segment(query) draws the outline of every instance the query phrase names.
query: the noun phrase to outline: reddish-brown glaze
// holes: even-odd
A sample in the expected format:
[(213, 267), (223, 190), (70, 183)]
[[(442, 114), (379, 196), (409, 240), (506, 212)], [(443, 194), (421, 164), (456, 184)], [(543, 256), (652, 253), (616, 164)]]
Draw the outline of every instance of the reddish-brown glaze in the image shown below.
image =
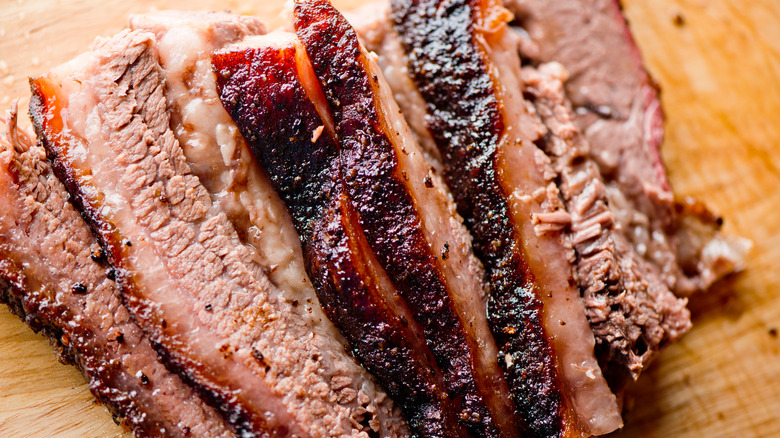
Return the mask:
[(452, 416), (453, 406), (445, 391), (440, 371), (409, 315), (399, 314), (397, 307), (406, 307), (391, 295), (396, 293), (369, 247), (356, 211), (349, 200), (339, 159), (339, 146), (304, 89), (296, 57), (296, 48), (289, 45), (284, 47), (262, 47), (215, 53), (213, 58), (220, 98), (260, 162), (264, 165), (280, 195), (287, 205), (302, 241), (308, 271), (322, 305), (329, 317), (347, 337), (356, 356), (380, 381), (405, 410), (413, 429), (426, 436), (451, 436), (458, 433), (456, 420)]
[(475, 346), (471, 345), (448, 292), (446, 280), (436, 264), (436, 257), (423, 232), (421, 214), (407, 187), (388, 126), (383, 121), (377, 91), (380, 78), (370, 73), (367, 55), (361, 48), (354, 30), (341, 15), (326, 0), (298, 1), (295, 11), (296, 32), (304, 45), (332, 112), (335, 129), (340, 141), (342, 166), (346, 170), (346, 187), (372, 249), (423, 328), (426, 340), (444, 373), (449, 397), (459, 405), (457, 414), (463, 426), (475, 436), (498, 436), (500, 432), (474, 380), (473, 358)]

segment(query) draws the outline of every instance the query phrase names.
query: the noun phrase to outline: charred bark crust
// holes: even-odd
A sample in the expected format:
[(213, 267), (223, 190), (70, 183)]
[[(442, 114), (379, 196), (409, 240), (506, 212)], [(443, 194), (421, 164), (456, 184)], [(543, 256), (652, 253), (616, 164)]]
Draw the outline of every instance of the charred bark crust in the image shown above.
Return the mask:
[(307, 271), (325, 312), (348, 339), (353, 353), (388, 390), (408, 414), (411, 427), (427, 436), (445, 437), (454, 431), (445, 422), (449, 402), (440, 384), (441, 376), (434, 376), (435, 365), (426, 351), (418, 351), (408, 340), (417, 336), (409, 331), (410, 322), (398, 318), (380, 295), (378, 279), (365, 267), (373, 263), (364, 259), (371, 253), (348, 197), (339, 160), (339, 146), (329, 132), (324, 131), (313, 141), (312, 133), (325, 125), (303, 89), (296, 71), (294, 48), (266, 48), (216, 53), (213, 58), (221, 100), (257, 158), (269, 174), (273, 184), (286, 204), (302, 241)]
[(445, 178), (455, 197), (458, 208), (474, 238), (474, 250), (485, 266), (491, 288), (488, 304), (488, 317), (497, 343), (501, 351), (497, 359), (505, 370), (517, 409), (531, 431), (538, 436), (558, 436), (563, 429), (563, 402), (553, 352), (542, 324), (542, 303), (524, 258), (524, 250), (518, 241), (505, 193), (499, 180), (497, 150), (505, 128), (500, 113), (496, 88), (476, 39), (479, 2), (475, 0), (458, 0), (446, 2), (431, 0), (393, 0), (391, 17), (407, 57), (410, 74), (426, 102), (429, 129), (441, 153), (445, 169)]

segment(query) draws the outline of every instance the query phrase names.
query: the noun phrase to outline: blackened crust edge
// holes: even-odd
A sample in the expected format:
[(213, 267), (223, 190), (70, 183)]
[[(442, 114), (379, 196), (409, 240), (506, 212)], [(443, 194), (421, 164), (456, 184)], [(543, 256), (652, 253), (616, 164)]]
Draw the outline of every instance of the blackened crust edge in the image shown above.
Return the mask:
[(542, 303), (524, 258), (524, 251), (515, 232), (515, 225), (510, 217), (507, 196), (500, 183), (497, 155), (500, 140), (505, 128), (500, 112), (496, 88), (479, 45), (475, 38), (480, 4), (478, 0), (453, 0), (442, 6), (437, 0), (393, 0), (391, 17), (407, 57), (410, 74), (426, 102), (429, 129), (441, 153), (445, 167), (445, 178), (455, 197), (459, 211), (473, 235), (475, 252), (485, 266), (492, 289), (488, 302), (488, 316), (499, 350), (499, 362), (504, 368), (519, 413), (535, 436), (560, 436), (564, 428), (563, 400), (553, 352), (542, 324)]
[(218, 52), (212, 57), (220, 100), (246, 140), (253, 154), (267, 171), (274, 186), (287, 206), (301, 238), (306, 268), (324, 311), (349, 341), (352, 352), (383, 385), (403, 409), (412, 428), (427, 436), (447, 437), (451, 431), (441, 420), (447, 401), (433, 359), (422, 341), (408, 342), (417, 337), (408, 327), (415, 322), (401, 320), (381, 297), (380, 286), (369, 268), (375, 261), (364, 259), (372, 254), (345, 193), (343, 176), (338, 166), (338, 145), (327, 130), (313, 138), (312, 133), (324, 128), (322, 120), (301, 86), (296, 70), (294, 49), (265, 47), (231, 52)]
[(397, 154), (382, 122), (377, 100), (378, 78), (368, 73), (368, 61), (360, 47), (356, 33), (343, 16), (325, 0), (297, 1), (295, 13), (296, 32), (306, 48), (333, 115), (342, 150), (341, 157), (346, 174), (346, 186), (372, 249), (424, 329), (426, 340), (444, 374), (448, 395), (457, 405), (455, 414), (462, 428), (475, 436), (490, 437), (499, 436), (494, 419), (476, 385), (472, 346), (447, 290), (447, 284), (423, 232), (420, 214), (405, 182)]

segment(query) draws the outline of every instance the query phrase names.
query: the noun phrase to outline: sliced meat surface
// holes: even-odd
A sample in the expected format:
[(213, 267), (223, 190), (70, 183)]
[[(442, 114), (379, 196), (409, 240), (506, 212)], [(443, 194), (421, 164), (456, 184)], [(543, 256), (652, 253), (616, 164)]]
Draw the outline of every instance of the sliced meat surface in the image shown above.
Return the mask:
[(280, 194), (287, 204), (301, 236), (308, 271), (327, 314), (341, 329), (349, 341), (353, 352), (399, 401), (406, 412), (412, 429), (435, 436), (459, 435), (456, 420), (446, 413), (452, 410), (446, 396), (440, 370), (423, 340), (421, 330), (408, 308), (397, 295), (391, 281), (374, 256), (362, 231), (354, 208), (348, 200), (342, 173), (336, 162), (338, 147), (327, 107), (320, 107), (308, 97), (321, 91), (304, 51), (293, 33), (273, 33), (265, 37), (249, 39), (242, 43), (247, 48), (232, 48), (213, 55), (222, 100), (260, 161), (264, 164)]
[(418, 0), (393, 0), (391, 18), (407, 59), (408, 70), (425, 103), (427, 126), (440, 152), (447, 182), (474, 238), (475, 251), (484, 264), (492, 287), (487, 309), (516, 405), (532, 433), (539, 436), (594, 435), (608, 433), (622, 424), (616, 401), (603, 376), (594, 355), (594, 341), (579, 294), (573, 264), (573, 252), (564, 230), (570, 221), (554, 181), (555, 173), (548, 158), (536, 145), (545, 128), (524, 98), (516, 36), (506, 24), (511, 16), (499, 3), (484, 1), (461, 1), (444, 4)]
[(563, 0), (552, 2), (541, 0), (507, 0), (507, 7), (516, 15), (516, 22), (533, 42), (537, 50), (529, 61), (560, 62), (569, 72), (566, 90), (576, 113), (574, 120), (590, 143), (590, 156), (595, 160), (604, 176), (610, 201), (621, 211), (615, 217), (626, 237), (651, 264), (670, 289), (683, 296), (708, 288), (712, 283), (739, 268), (749, 244), (744, 240), (721, 235), (718, 231), (722, 222), (699, 202), (691, 199), (675, 200), (659, 150), (663, 139), (663, 115), (657, 86), (644, 67), (641, 56), (625, 20), (618, 0)]
[(53, 173), (42, 148), (34, 145), (33, 138), (15, 127), (14, 113), (4, 137), (0, 137), (0, 230), (0, 298), (33, 328), (42, 331), (56, 343), (58, 353), (63, 360), (77, 366), (85, 376), (95, 397), (126, 423), (137, 437), (234, 436), (220, 415), (202, 401), (194, 391), (160, 363), (150, 341), (133, 321), (121, 301), (116, 285), (107, 275), (107, 267), (96, 239), (80, 215), (68, 201), (68, 193)]
[[(329, 313), (353, 344), (357, 354), (403, 404), (413, 428), (426, 436), (516, 436), (519, 432), (511, 412), (512, 401), (495, 358), (497, 352), (483, 312), (485, 299), (481, 268), (471, 252), (471, 244), (438, 177), (431, 172), (391, 96), (379, 70), (360, 47), (353, 30), (327, 2), (301, 2), (296, 9), (296, 25), (306, 52), (292, 35), (284, 34), (245, 42), (235, 49), (214, 55), (221, 98), (280, 191), (300, 231), (310, 271), (322, 298), (326, 293), (336, 295)], [(363, 307), (339, 298), (360, 292), (347, 289), (348, 282), (316, 270), (324, 264), (322, 259), (343, 259), (341, 270), (367, 276), (362, 287), (377, 283), (386, 286), (364, 292)], [(406, 354), (411, 361), (399, 369), (388, 370), (379, 360), (387, 360), (385, 350), (395, 350), (393, 359)], [(361, 251), (373, 269), (343, 268), (357, 255), (342, 253), (341, 248)], [(421, 337), (428, 344), (416, 344), (430, 359), (409, 356), (404, 343)], [(385, 346), (367, 345), (368, 335), (392, 344)], [(377, 322), (393, 330), (385, 333), (376, 329)], [(433, 361), (434, 375), (426, 368), (425, 360)], [(387, 281), (371, 280), (379, 272)], [(429, 392), (439, 386), (440, 395)], [(338, 47), (327, 41), (340, 41)], [(443, 405), (436, 397), (447, 399)], [(387, 313), (377, 312), (389, 306)]]
[(511, 418), (512, 408), (502, 374), (494, 362), (497, 352), (484, 314), (485, 294), (482, 270), (472, 252), (470, 242), (439, 179), (433, 175), (398, 108), (379, 68), (359, 44), (356, 33), (340, 13), (325, 0), (302, 0), (296, 4), (296, 32), (306, 49), (331, 111), (341, 150), (340, 160), (346, 174), (346, 186), (367, 238), (378, 259), (423, 328), (426, 341), (443, 372), (449, 397), (458, 401), (461, 410), (458, 414), (473, 434), (480, 436), (492, 436), (499, 433), (509, 436), (517, 433)]
[(606, 186), (597, 166), (589, 155), (590, 145), (573, 122), (571, 107), (565, 96), (564, 85), (567, 76), (564, 68), (557, 62), (523, 69), (526, 98), (531, 102), (547, 129), (540, 144), (551, 159), (556, 172), (558, 185), (571, 217), (571, 237), (576, 253), (576, 268), (588, 318), (597, 340), (600, 359), (618, 363), (627, 370), (611, 377), (614, 389), (620, 386), (620, 377), (629, 374), (635, 378), (648, 362), (665, 346), (675, 341), (691, 328), (690, 313), (686, 307), (687, 300), (677, 298), (668, 287), (654, 265), (639, 254), (616, 222), (616, 206), (610, 203)]
[(394, 98), (401, 110), (428, 161), (438, 174), (443, 174), (442, 159), (431, 133), (428, 129), (426, 103), (416, 86), (410, 74), (403, 48), (390, 18), (390, 0), (379, 0), (367, 4), (357, 9), (345, 12), (345, 16), (358, 33), (361, 43), (365, 45), (366, 49), (378, 55), (376, 61), (389, 85)]
[(290, 217), (268, 178), (252, 155), (244, 139), (219, 100), (210, 54), (247, 36), (265, 33), (263, 24), (255, 18), (223, 13), (185, 13), (177, 11), (167, 11), (155, 14), (131, 17), (131, 28), (155, 32), (158, 58), (166, 76), (166, 98), (171, 109), (171, 127), (182, 148), (186, 162), (236, 229), (242, 241), (256, 249), (252, 256), (276, 287), (277, 299), (292, 304), (291, 310), (301, 320), (306, 322), (317, 339), (320, 356), (318, 365), (322, 372), (337, 378), (342, 392), (363, 393), (367, 397), (355, 402), (359, 407), (354, 411), (367, 423), (370, 419), (382, 434), (400, 433), (406, 428), (393, 403), (365, 370), (345, 351), (345, 339), (325, 315), (306, 273), (299, 239)]
[[(609, 365), (610, 383), (618, 390), (626, 377), (636, 377), (662, 347), (674, 341), (689, 328), (688, 314), (683, 301), (671, 297), (672, 284), (676, 284), (675, 293), (685, 295), (738, 268), (747, 244), (743, 240), (722, 236), (717, 230), (717, 219), (699, 203), (688, 199), (679, 204), (667, 196), (658, 197), (656, 191), (624, 193), (611, 175), (602, 174), (587, 136), (577, 133), (584, 108), (575, 113), (570, 102), (562, 106), (548, 102), (551, 106), (544, 123), (534, 123), (540, 130), (536, 141), (549, 155), (553, 143), (567, 147), (571, 154), (566, 159), (552, 155), (555, 171), (560, 175), (555, 179), (572, 214), (572, 224), (562, 224), (570, 234), (577, 253), (575, 261), (581, 293), (586, 300), (587, 314), (595, 333), (599, 358), (603, 365)], [(349, 16), (367, 47), (379, 55), (379, 63), (413, 131), (434, 163), (442, 161), (428, 127), (426, 104), (411, 78), (399, 37), (389, 18), (389, 3), (380, 1), (352, 12)], [(539, 60), (539, 41), (532, 41), (525, 29), (514, 27), (518, 52), (527, 60)], [(526, 97), (533, 99), (533, 92), (541, 87), (548, 93), (555, 88), (556, 79), (537, 75)], [(574, 192), (560, 176), (563, 171), (578, 176)], [(671, 220), (663, 224), (655, 223), (643, 209)], [(577, 62), (585, 62), (589, 54), (580, 52)], [(572, 197), (580, 197), (584, 203), (573, 203)], [(583, 11), (572, 8), (564, 16)], [(647, 74), (642, 68), (638, 72), (647, 80)], [(544, 29), (536, 29), (535, 34), (544, 35)], [(557, 96), (568, 101), (562, 90)], [(593, 57), (602, 56), (604, 51), (600, 49)], [(529, 18), (521, 12), (520, 22)], [(531, 112), (539, 112), (535, 102)], [(555, 2), (552, 8), (558, 8), (562, 2)], [(519, 10), (516, 2), (508, 5)], [(620, 38), (631, 38), (627, 33)], [(549, 121), (555, 128), (546, 126)], [(576, 166), (570, 161), (576, 158)]]
[(566, 85), (567, 93), (578, 114), (577, 122), (592, 144), (592, 152), (603, 172), (628, 179), (623, 184), (646, 183), (666, 192), (670, 191), (665, 169), (658, 150), (663, 138), (663, 117), (657, 87), (644, 68), (640, 53), (626, 24), (618, 0), (565, 0), (550, 2), (539, 0), (507, 0), (506, 5), (515, 15), (516, 23), (522, 27), (538, 47), (538, 61), (562, 63), (571, 75)]
[(253, 247), (244, 242), (215, 195), (194, 175), (171, 126), (165, 94), (165, 74), (159, 65), (155, 34), (141, 31), (124, 31), (114, 37), (99, 40), (92, 51), (32, 81), (34, 124), (58, 175), (98, 237), (113, 268), (123, 298), (138, 324), (143, 328), (171, 368), (197, 388), (203, 396), (221, 412), (238, 433), (248, 436), (367, 436), (368, 432), (394, 434), (381, 428), (390, 427), (361, 406), (369, 396), (352, 388), (356, 376), (323, 363), (323, 343), (302, 318), (292, 302), (287, 302), (265, 272)]

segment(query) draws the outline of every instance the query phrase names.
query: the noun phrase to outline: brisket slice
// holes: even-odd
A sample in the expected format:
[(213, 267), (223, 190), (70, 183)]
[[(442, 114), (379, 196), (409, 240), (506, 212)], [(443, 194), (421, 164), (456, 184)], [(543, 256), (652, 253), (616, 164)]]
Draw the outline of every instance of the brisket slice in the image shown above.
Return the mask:
[(422, 340), (421, 330), (408, 309), (396, 295), (391, 282), (368, 246), (334, 161), (337, 146), (326, 111), (321, 116), (315, 103), (307, 95), (319, 91), (311, 67), (306, 65), (305, 54), (292, 33), (274, 33), (264, 37), (244, 41), (250, 48), (217, 52), (213, 59), (222, 100), (260, 161), (264, 164), (300, 231), (307, 268), (326, 313), (347, 337), (353, 352), (384, 385), (406, 412), (412, 430), (429, 435), (458, 435), (456, 419), (446, 413), (450, 410), (439, 368)]
[[(483, 312), (484, 294), (478, 262), (471, 256), (470, 243), (439, 180), (431, 173), (378, 71), (359, 46), (354, 32), (333, 8), (324, 2), (298, 3), (296, 26), (313, 64), (293, 36), (278, 33), (274, 38), (251, 40), (214, 57), (222, 100), (268, 171), (288, 206), (301, 234), (311, 274), (321, 294), (335, 297), (327, 307), (331, 316), (350, 340), (357, 355), (380, 379), (404, 407), (414, 429), (426, 436), (498, 436), (515, 436), (518, 432), (511, 413), (511, 400), (495, 359), (497, 353)], [(364, 292), (332, 274), (316, 272), (326, 258), (341, 258), (342, 271), (362, 251), (373, 269), (348, 268), (363, 276)], [(428, 343), (416, 346), (435, 359), (433, 376), (397, 340), (421, 338)], [(368, 288), (377, 272), (391, 282), (383, 291)], [(398, 360), (410, 356), (405, 366), (390, 370), (381, 361)], [(363, 294), (363, 307), (340, 297)], [(366, 343), (373, 338), (391, 344), (377, 346)], [(428, 393), (438, 384), (442, 395)], [(341, 245), (352, 247), (352, 253), (342, 252)], [(375, 324), (393, 329), (381, 333)], [(399, 301), (396, 309), (384, 304)], [(407, 322), (396, 328), (398, 318)], [(341, 41), (337, 47), (326, 42)], [(448, 400), (443, 404), (435, 397)]]
[(542, 64), (539, 68), (525, 67), (523, 71), (526, 98), (532, 103), (547, 130), (539, 142), (552, 161), (557, 174), (558, 185), (572, 219), (570, 235), (577, 255), (576, 266), (587, 315), (597, 340), (600, 359), (617, 363), (627, 371), (609, 377), (614, 388), (620, 387), (620, 378), (627, 373), (636, 378), (644, 366), (666, 345), (675, 341), (691, 328), (690, 314), (686, 307), (687, 300), (678, 298), (670, 291), (653, 264), (641, 256), (616, 223), (614, 205), (609, 203), (607, 189), (597, 166), (588, 154), (590, 146), (573, 122), (571, 108), (564, 94), (565, 70), (559, 63)]
[(497, 3), (486, 1), (457, 1), (444, 4), (423, 0), (393, 0), (391, 19), (407, 60), (408, 70), (425, 104), (427, 128), (440, 152), (447, 182), (474, 238), (475, 251), (484, 263), (492, 288), (488, 303), (488, 313), (518, 410), (524, 417), (532, 433), (539, 436), (558, 436), (574, 434), (605, 434), (622, 425), (616, 401), (602, 374), (593, 352), (595, 342), (580, 299), (573, 265), (573, 252), (564, 230), (570, 221), (554, 181), (556, 175), (548, 157), (535, 145), (545, 128), (523, 97), (516, 35), (505, 24), (511, 15)]
[(516, 22), (536, 45), (536, 53), (528, 53), (530, 62), (560, 62), (569, 72), (566, 91), (575, 111), (574, 121), (591, 144), (590, 154), (604, 176), (608, 196), (620, 228), (639, 253), (654, 266), (657, 273), (669, 289), (682, 296), (706, 289), (717, 280), (739, 268), (749, 243), (741, 239), (722, 236), (718, 230), (723, 222), (692, 198), (675, 201), (659, 151), (663, 136), (663, 115), (657, 86), (644, 67), (641, 56), (622, 13), (619, 0), (507, 0), (507, 7), (516, 15)]
[(207, 401), (219, 410), (237, 431), (246, 436), (364, 436), (370, 431), (393, 436), (392, 429), (362, 407), (369, 396), (351, 387), (360, 381), (347, 370), (321, 366), (324, 345), (266, 275), (254, 248), (243, 242), (218, 201), (193, 173), (170, 126), (169, 109), (165, 97), (165, 76), (158, 63), (154, 33), (125, 30), (112, 38), (99, 40), (92, 51), (32, 81), (33, 95), (32, 120), (58, 175), (95, 232), (113, 268), (125, 304), (166, 361), (166, 365), (196, 387)]
[(202, 401), (193, 390), (158, 362), (157, 353), (121, 303), (115, 283), (107, 278), (107, 268), (96, 239), (77, 211), (69, 204), (67, 191), (54, 175), (42, 148), (32, 145), (32, 139), (16, 129), (13, 114), (6, 138), (0, 138), (0, 203), (3, 213), (0, 219), (0, 287), (2, 300), (35, 330), (41, 330), (56, 343), (61, 359), (78, 367), (88, 380), (91, 392), (116, 415), (122, 418), (138, 437), (233, 436), (220, 416)]
[(507, 0), (506, 5), (515, 15), (515, 24), (521, 26), (538, 47), (537, 59), (530, 61), (559, 62), (568, 70), (570, 77), (566, 85), (567, 94), (577, 112), (576, 121), (590, 141), (592, 148), (591, 152), (604, 173), (624, 180), (622, 184), (644, 183), (668, 193), (670, 189), (659, 151), (663, 135), (663, 116), (656, 86), (643, 66), (640, 54), (620, 9), (619, 0), (560, 0), (552, 2), (541, 0)]
[(306, 275), (299, 239), (284, 204), (279, 198), (267, 176), (252, 155), (244, 139), (219, 100), (210, 54), (247, 36), (265, 33), (263, 24), (255, 18), (223, 13), (187, 13), (176, 11), (167, 11), (154, 14), (131, 17), (131, 28), (153, 32), (158, 40), (155, 46), (159, 62), (165, 73), (167, 102), (171, 110), (171, 128), (180, 144), (187, 164), (234, 226), (242, 241), (256, 249), (253, 255), (278, 292), (277, 299), (292, 304), (289, 310), (308, 325), (316, 338), (314, 342), (320, 351), (319, 367), (321, 372), (337, 379), (340, 390), (344, 393), (365, 394), (366, 398), (353, 402), (358, 406), (354, 415), (361, 415), (365, 424), (372, 424), (377, 431), (384, 435), (403, 433), (406, 427), (392, 402), (364, 369), (345, 350), (345, 340), (323, 312), (313, 287)]

